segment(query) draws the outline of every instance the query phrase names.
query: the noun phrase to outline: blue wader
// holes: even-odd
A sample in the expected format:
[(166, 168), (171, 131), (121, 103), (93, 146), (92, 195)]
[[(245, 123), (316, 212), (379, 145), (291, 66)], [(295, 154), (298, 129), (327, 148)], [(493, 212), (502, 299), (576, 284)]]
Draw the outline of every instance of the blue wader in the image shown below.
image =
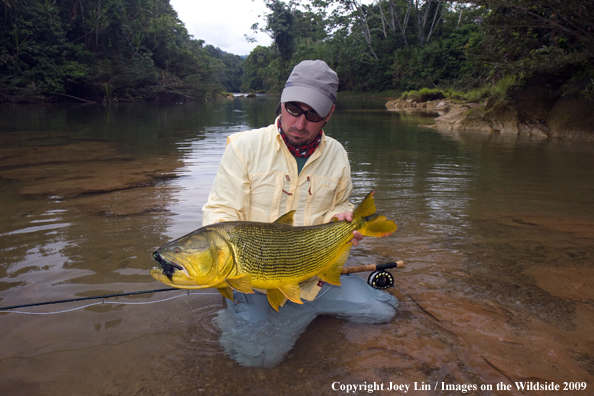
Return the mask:
[(235, 303), (227, 299), (227, 307), (219, 312), (214, 322), (221, 330), (220, 342), (226, 354), (241, 365), (270, 368), (276, 366), (293, 346), (299, 336), (317, 315), (327, 315), (359, 322), (376, 323), (384, 323), (389, 321), (395, 316), (398, 300), (390, 294), (370, 287), (365, 281), (357, 276), (341, 276), (341, 286), (335, 286), (325, 283), (314, 300), (298, 304), (288, 301), (276, 312), (269, 304), (266, 295), (261, 293), (249, 294), (234, 292)]

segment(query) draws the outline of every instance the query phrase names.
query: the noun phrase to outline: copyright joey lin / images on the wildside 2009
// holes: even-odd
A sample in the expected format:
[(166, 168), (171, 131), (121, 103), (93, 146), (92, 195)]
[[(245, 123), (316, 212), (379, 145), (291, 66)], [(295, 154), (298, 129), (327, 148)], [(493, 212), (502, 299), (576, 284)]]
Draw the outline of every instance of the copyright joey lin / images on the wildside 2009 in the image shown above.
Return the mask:
[(494, 384), (459, 384), (443, 382), (428, 383), (422, 382), (407, 383), (381, 382), (345, 383), (336, 381), (331, 384), (331, 390), (341, 393), (353, 394), (362, 393), (373, 393), (376, 391), (393, 391), (402, 393), (406, 393), (410, 391), (457, 391), (462, 393), (466, 393), (472, 391), (511, 391), (515, 390), (520, 391), (544, 391), (548, 392), (563, 391), (586, 391), (587, 386), (587, 382), (565, 382), (561, 383), (551, 382), (514, 382), (513, 384), (501, 382)]

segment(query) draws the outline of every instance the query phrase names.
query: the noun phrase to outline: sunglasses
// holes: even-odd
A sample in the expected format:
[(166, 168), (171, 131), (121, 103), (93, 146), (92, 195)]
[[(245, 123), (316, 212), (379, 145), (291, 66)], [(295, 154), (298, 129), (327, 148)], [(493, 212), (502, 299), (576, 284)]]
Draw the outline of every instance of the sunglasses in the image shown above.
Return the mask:
[(290, 115), (294, 117), (298, 117), (304, 114), (306, 119), (311, 122), (320, 122), (326, 118), (321, 116), (316, 112), (312, 110), (305, 111), (294, 103), (288, 101), (285, 105), (285, 109)]

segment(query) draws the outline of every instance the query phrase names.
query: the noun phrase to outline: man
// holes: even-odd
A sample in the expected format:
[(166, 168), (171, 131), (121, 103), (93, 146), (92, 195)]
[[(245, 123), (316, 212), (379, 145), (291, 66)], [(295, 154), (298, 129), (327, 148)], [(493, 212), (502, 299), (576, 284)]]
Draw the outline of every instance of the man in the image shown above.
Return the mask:
[[(280, 115), (273, 124), (265, 128), (238, 133), (230, 136), (208, 200), (203, 209), (203, 225), (224, 221), (247, 221), (272, 222), (285, 213), (295, 209), (294, 226), (306, 226), (326, 223), (336, 217), (340, 220), (352, 221), (353, 206), (349, 201), (352, 189), (348, 155), (340, 143), (324, 134), (322, 128), (330, 119), (334, 111), (339, 77), (324, 61), (302, 61), (294, 68), (285, 85), (279, 107)], [(394, 297), (371, 288), (360, 278), (342, 276), (340, 287), (328, 285), (315, 278), (301, 284), (303, 305), (288, 302), (277, 312), (270, 308), (266, 296), (260, 293), (246, 295), (235, 291), (234, 298), (237, 303), (228, 302), (227, 309), (219, 314), (218, 325), (222, 330), (221, 341), (227, 353), (243, 365), (272, 367), (282, 359), (282, 355), (290, 349), (298, 336), (317, 314), (328, 314), (358, 320), (384, 322), (393, 318), (398, 302)], [(355, 230), (352, 241), (356, 247), (363, 236)]]

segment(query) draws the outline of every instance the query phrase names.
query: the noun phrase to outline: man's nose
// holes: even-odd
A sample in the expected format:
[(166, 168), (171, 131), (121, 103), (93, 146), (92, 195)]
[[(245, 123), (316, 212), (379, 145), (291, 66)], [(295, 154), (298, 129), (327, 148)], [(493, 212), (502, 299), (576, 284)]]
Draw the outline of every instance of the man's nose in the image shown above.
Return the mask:
[(307, 121), (305, 115), (306, 114), (301, 114), (297, 119), (295, 123), (295, 126), (299, 129), (304, 129), (305, 125), (306, 127)]

